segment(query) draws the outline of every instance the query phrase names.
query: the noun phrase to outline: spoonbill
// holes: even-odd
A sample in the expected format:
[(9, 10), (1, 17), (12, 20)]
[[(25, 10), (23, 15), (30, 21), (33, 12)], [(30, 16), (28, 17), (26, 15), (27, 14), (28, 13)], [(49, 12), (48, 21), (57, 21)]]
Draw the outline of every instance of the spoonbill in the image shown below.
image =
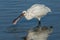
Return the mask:
[(26, 11), (22, 11), (21, 15), (20, 15), (15, 19), (13, 20), (13, 24), (16, 24), (23, 16), (28, 20), (32, 20), (30, 19), (37, 18), (38, 20), (38, 25), (42, 24), (41, 23), (40, 21), (42, 17), (46, 15), (50, 12), (51, 12), (51, 9), (45, 5), (43, 4), (35, 4), (33, 5), (28, 9)]

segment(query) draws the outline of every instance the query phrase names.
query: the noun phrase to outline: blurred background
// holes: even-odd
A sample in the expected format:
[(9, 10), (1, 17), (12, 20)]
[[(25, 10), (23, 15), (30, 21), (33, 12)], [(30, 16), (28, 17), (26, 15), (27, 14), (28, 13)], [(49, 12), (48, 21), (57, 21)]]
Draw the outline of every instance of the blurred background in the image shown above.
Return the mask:
[(51, 7), (52, 12), (47, 15), (41, 19), (42, 25), (43, 26), (49, 26), (47, 27), (52, 26), (53, 26), (53, 31), (52, 36), (51, 34), (48, 38), (48, 40), (60, 40), (60, 0), (0, 0), (0, 40), (24, 40), (20, 37), (22, 37), (26, 36), (27, 33), (24, 31), (30, 29), (32, 26), (32, 28), (37, 26), (38, 21), (36, 20), (38, 19), (33, 19), (29, 21), (27, 21), (24, 17), (15, 25), (12, 24), (12, 22), (16, 17), (20, 15), (22, 11), (26, 10), (32, 6), (34, 4), (38, 4), (36, 3), (41, 4), (43, 4), (49, 7), (50, 9)]

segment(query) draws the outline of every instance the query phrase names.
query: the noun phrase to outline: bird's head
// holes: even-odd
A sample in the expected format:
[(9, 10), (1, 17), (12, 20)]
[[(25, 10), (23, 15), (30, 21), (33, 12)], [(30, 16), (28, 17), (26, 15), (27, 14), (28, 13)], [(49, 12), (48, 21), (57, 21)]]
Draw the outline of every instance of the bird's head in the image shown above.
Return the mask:
[(14, 19), (12, 23), (15, 25), (21, 18), (25, 16), (26, 11), (23, 11), (18, 17)]
[(22, 13), (26, 13), (26, 11), (22, 11)]

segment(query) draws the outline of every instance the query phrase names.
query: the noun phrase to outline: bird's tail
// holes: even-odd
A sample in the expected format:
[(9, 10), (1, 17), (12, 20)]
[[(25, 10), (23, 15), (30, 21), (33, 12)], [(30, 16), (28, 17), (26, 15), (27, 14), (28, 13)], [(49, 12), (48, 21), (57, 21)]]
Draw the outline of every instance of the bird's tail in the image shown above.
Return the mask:
[(49, 11), (47, 12), (52, 12), (50, 8), (48, 7), (45, 8)]

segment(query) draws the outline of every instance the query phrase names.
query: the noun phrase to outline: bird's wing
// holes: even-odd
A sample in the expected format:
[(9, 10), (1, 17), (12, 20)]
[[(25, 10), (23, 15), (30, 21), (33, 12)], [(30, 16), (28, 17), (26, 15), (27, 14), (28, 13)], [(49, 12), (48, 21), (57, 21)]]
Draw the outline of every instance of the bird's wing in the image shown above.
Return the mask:
[(14, 19), (12, 23), (15, 24), (20, 20), (18, 19), (21, 19), (24, 15), (26, 13), (22, 13), (22, 14), (18, 16), (18, 17)]

